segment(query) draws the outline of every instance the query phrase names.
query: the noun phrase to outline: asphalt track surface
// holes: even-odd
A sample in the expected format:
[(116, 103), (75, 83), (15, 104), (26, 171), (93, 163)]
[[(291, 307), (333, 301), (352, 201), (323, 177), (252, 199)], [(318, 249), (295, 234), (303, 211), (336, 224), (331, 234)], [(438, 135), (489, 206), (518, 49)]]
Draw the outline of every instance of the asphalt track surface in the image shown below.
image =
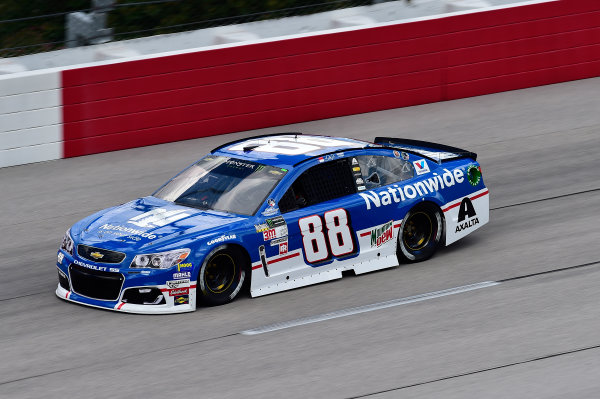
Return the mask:
[[(600, 394), (600, 102), (600, 78), (453, 101), (102, 154), (1, 169), (0, 272), (0, 398), (130, 397), (261, 398), (598, 398)], [(145, 316), (104, 311), (72, 304), (56, 298), (56, 249), (65, 230), (75, 221), (99, 209), (146, 195), (190, 162), (221, 143), (253, 134), (291, 130), (372, 139), (379, 134), (437, 141), (477, 151), (491, 195), (491, 222), (471, 236), (440, 251), (429, 261), (253, 299), (246, 296), (228, 305), (179, 315)], [(274, 324), (375, 304), (482, 282), (500, 282), (492, 286), (446, 296), (422, 297), (420, 301), (315, 322), (253, 335), (240, 333)]]

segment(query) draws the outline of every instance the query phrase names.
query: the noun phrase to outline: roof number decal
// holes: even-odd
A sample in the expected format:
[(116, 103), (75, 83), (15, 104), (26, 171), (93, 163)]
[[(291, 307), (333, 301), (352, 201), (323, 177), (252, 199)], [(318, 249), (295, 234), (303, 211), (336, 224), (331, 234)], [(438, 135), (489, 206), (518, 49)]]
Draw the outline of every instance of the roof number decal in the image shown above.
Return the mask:
[(251, 139), (237, 144), (228, 149), (230, 151), (242, 151), (246, 148), (252, 146), (254, 151), (272, 153), (284, 155), (296, 155), (305, 154), (325, 148), (330, 147), (351, 147), (360, 148), (362, 144), (331, 138), (293, 136), (284, 136), (254, 139)]

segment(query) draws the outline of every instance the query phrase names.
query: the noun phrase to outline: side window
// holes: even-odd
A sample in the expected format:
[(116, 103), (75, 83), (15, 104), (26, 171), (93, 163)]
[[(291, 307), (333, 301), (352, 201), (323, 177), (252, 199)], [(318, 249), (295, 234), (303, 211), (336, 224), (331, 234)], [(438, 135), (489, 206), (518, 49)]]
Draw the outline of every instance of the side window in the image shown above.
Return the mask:
[(300, 175), (284, 195), (279, 202), (280, 211), (283, 213), (351, 194), (356, 193), (356, 189), (348, 159), (341, 159), (314, 166)]
[(363, 181), (367, 190), (383, 186), (408, 179), (414, 177), (414, 167), (410, 162), (398, 158), (376, 155), (371, 156), (360, 156), (354, 157), (357, 161), (360, 167)]

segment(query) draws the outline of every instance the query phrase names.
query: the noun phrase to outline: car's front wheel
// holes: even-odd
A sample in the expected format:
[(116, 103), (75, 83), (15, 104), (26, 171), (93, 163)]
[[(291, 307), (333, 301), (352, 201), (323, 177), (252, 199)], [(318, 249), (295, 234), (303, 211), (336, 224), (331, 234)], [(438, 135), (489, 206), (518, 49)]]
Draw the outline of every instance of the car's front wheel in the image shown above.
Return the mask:
[(212, 306), (225, 304), (232, 301), (239, 293), (243, 286), (246, 274), (245, 266), (246, 260), (241, 250), (231, 246), (224, 246), (212, 252), (205, 260), (199, 272), (198, 279), (198, 302), (205, 305)]
[(425, 260), (431, 257), (436, 251), (442, 236), (443, 228), (443, 217), (439, 208), (432, 204), (422, 203), (411, 209), (404, 219), (398, 237), (398, 247), (397, 254), (400, 262), (416, 262)]

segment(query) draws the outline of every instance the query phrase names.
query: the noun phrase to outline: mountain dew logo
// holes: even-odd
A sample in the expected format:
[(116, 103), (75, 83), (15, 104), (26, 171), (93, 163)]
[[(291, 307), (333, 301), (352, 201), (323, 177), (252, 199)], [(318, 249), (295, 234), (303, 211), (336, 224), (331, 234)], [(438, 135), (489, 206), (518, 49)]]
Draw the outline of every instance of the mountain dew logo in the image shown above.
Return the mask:
[(371, 231), (371, 247), (378, 247), (387, 242), (393, 238), (393, 230), (392, 228), (393, 224), (393, 220), (386, 223), (382, 226), (375, 229)]
[(480, 183), (481, 179), (481, 172), (479, 168), (478, 167), (474, 165), (470, 165), (467, 170), (467, 177), (469, 182), (472, 186), (476, 186)]

